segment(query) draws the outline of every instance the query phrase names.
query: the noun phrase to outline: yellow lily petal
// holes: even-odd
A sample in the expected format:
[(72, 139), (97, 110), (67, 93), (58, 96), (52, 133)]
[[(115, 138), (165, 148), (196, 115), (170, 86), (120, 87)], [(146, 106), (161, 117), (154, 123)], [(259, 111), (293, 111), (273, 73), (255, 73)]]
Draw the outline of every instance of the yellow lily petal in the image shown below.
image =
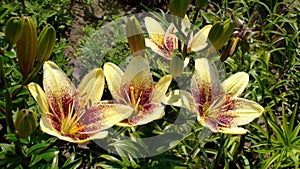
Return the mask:
[(162, 46), (164, 45), (164, 38), (165, 32), (159, 23), (154, 19), (150, 17), (145, 17), (145, 25), (150, 38), (151, 39), (156, 43)]
[(108, 132), (106, 131), (102, 131), (92, 134), (91, 136), (84, 139), (73, 138), (71, 137), (65, 136), (60, 133), (56, 131), (51, 129), (45, 120), (48, 120), (46, 119), (41, 119), (40, 124), (41, 130), (46, 133), (50, 135), (54, 136), (62, 140), (64, 140), (70, 142), (80, 144), (85, 143), (89, 141), (97, 139), (101, 139), (105, 138), (108, 134)]
[(79, 101), (75, 99), (78, 99), (75, 86), (71, 82), (66, 75), (55, 63), (50, 61), (46, 61), (44, 64), (44, 69), (43, 82), (45, 94), (47, 98), (49, 105), (55, 114), (58, 118), (62, 118), (64, 119), (68, 117), (70, 112), (70, 107), (75, 106), (75, 110), (78, 105), (74, 104), (75, 105), (72, 104), (78, 102)]
[(48, 133), (45, 131), (51, 130), (51, 132), (54, 130), (51, 124), (51, 123), (47, 117), (46, 113), (43, 113), (42, 115), (41, 113), (40, 126), (42, 130), (42, 131)]
[(149, 71), (149, 75), (150, 73), (149, 67), (146, 61), (143, 57), (139, 56), (135, 56), (137, 57), (133, 57), (131, 61), (129, 63), (125, 71), (124, 75), (123, 80), (131, 81), (132, 80), (136, 77), (136, 75), (144, 71)]
[(200, 58), (195, 60), (195, 68), (202, 77), (199, 79), (197, 80), (201, 80), (197, 82), (201, 83), (212, 83), (212, 86), (215, 83), (220, 83), (219, 80), (218, 75), (216, 71), (215, 67), (213, 67), (211, 63), (209, 63), (208, 59), (204, 58)]
[(104, 112), (104, 114), (103, 127), (106, 127), (106, 129), (113, 126), (114, 125), (125, 119), (129, 118), (132, 114), (133, 113), (133, 109), (129, 106), (119, 104), (115, 104), (109, 109)]
[(100, 68), (93, 70), (86, 75), (84, 77), (80, 83), (78, 87), (79, 94), (83, 99), (84, 100), (83, 107), (87, 106), (89, 105), (87, 104), (94, 105), (99, 102), (102, 96), (104, 87), (104, 77), (103, 70)]
[(108, 133), (108, 131), (101, 131), (92, 136), (87, 139), (88, 140), (93, 140), (102, 139), (106, 137), (107, 137)]
[(123, 99), (124, 98), (125, 99), (127, 103), (131, 103), (133, 107), (137, 106), (138, 105), (142, 105), (149, 101), (150, 101), (151, 98), (154, 90), (154, 85), (152, 77), (148, 65), (143, 57), (139, 56), (135, 56), (137, 57), (132, 58), (125, 71), (124, 76), (122, 80), (120, 93)]
[(192, 109), (194, 101), (194, 99), (190, 93), (186, 91), (182, 90), (174, 90), (166, 94), (166, 98), (164, 103), (168, 105), (172, 105), (173, 106), (186, 108), (188, 110), (193, 112), (196, 111)]
[[(101, 139), (107, 136), (109, 132), (105, 131), (92, 132), (89, 134), (90, 135), (77, 133), (76, 135), (68, 135), (61, 133), (54, 129), (53, 128), (46, 114), (42, 114), (40, 122), (40, 126), (42, 131), (48, 134), (56, 137), (62, 140), (63, 140), (74, 143), (81, 144), (87, 142), (91, 140), (97, 139)], [(80, 139), (79, 139), (81, 134), (82, 135), (86, 138)]]
[(256, 118), (260, 116), (264, 110), (258, 103), (246, 99), (238, 98), (224, 98), (226, 99), (218, 103), (220, 104), (215, 105), (215, 107), (220, 107), (217, 109), (213, 109), (211, 110), (213, 111), (208, 114), (202, 116), (198, 114), (198, 120), (203, 126), (207, 127), (213, 132), (218, 132), (236, 134), (242, 134), (246, 132), (247, 130), (240, 128), (236, 127), (238, 126), (247, 124), (254, 120)]
[(221, 84), (223, 88), (226, 93), (230, 93), (231, 95), (231, 97), (236, 97), (240, 96), (247, 86), (249, 81), (249, 75), (247, 73), (243, 72), (239, 72), (229, 77), (229, 78), (222, 82), (222, 84)]
[(103, 69), (104, 69), (104, 73), (107, 83), (109, 90), (114, 99), (115, 99), (119, 101), (121, 98), (119, 91), (120, 91), (121, 86), (121, 82), (124, 75), (123, 71), (116, 65), (112, 63), (108, 62), (109, 63), (105, 63)]
[(77, 140), (73, 138), (66, 136), (64, 136), (60, 133), (52, 128), (50, 122), (49, 122), (47, 117), (45, 116), (47, 115), (42, 115), (40, 122), (40, 126), (42, 131), (48, 134), (56, 137), (62, 140), (63, 140), (74, 143), (78, 143), (78, 141), (79, 141), (81, 140)]
[(244, 134), (248, 131), (247, 130), (241, 127), (233, 126), (222, 126), (218, 124), (215, 120), (216, 119), (210, 118), (205, 118), (198, 116), (197, 118), (200, 123), (200, 124), (209, 129), (213, 132), (218, 132), (226, 134)]
[(167, 49), (172, 52), (174, 49), (178, 48), (178, 40), (177, 35), (174, 34), (178, 32), (178, 31), (173, 23), (171, 23), (168, 28), (164, 37), (164, 44)]
[(146, 46), (151, 48), (152, 50), (153, 51), (159, 55), (165, 57), (166, 59), (170, 59), (170, 55), (171, 55), (169, 51), (167, 49), (166, 50), (164, 46), (157, 44), (152, 40), (147, 38), (145, 38), (145, 44)]
[(218, 131), (218, 132), (226, 134), (245, 134), (248, 130), (245, 129), (241, 127), (231, 127), (229, 128), (220, 128)]
[(205, 48), (206, 47), (208, 43), (207, 42), (208, 35), (210, 30), (212, 26), (213, 25), (207, 25), (204, 27), (198, 32), (193, 36), (190, 44), (188, 47), (190, 50), (196, 52), (201, 50)]
[[(226, 122), (229, 121), (231, 126), (235, 126), (244, 125), (249, 123), (259, 116), (263, 113), (264, 109), (262, 106), (257, 103), (253, 101), (241, 98), (234, 98), (233, 101), (233, 105), (228, 106), (230, 107), (228, 111), (221, 112), (217, 115), (217, 119), (220, 121), (222, 121), (226, 116), (225, 120)], [(226, 119), (228, 117), (231, 119)]]
[(127, 101), (131, 103), (133, 107), (140, 105), (142, 105), (141, 106), (150, 101), (153, 95), (154, 89), (154, 83), (152, 79), (152, 77), (149, 70), (144, 70), (138, 73), (137, 73), (135, 77), (129, 81), (126, 80), (128, 79), (124, 79), (124, 83), (122, 85), (122, 89), (121, 93), (124, 98), (128, 97)]
[[(149, 108), (149, 112), (145, 111), (143, 111), (138, 115), (129, 119), (129, 123), (130, 122), (134, 125), (143, 125), (151, 122), (155, 120), (160, 119), (165, 115), (164, 108), (164, 106), (157, 104), (152, 104), (154, 108)], [(132, 122), (136, 122), (137, 123), (132, 123)], [(148, 107), (146, 106), (145, 106), (146, 108)]]
[(143, 125), (153, 121), (159, 119), (163, 117), (165, 113), (164, 110), (164, 106), (160, 104), (155, 103), (151, 103), (149, 104), (144, 106), (143, 109), (144, 110), (139, 111), (139, 113), (138, 114), (131, 117), (127, 120), (119, 123), (116, 125), (121, 126), (125, 126), (130, 127), (134, 126)]
[(221, 87), (218, 76), (215, 69), (209, 62), (206, 58), (195, 59), (195, 71), (191, 81), (191, 93), (195, 100), (199, 105), (204, 107), (204, 108), (211, 105), (212, 104), (214, 100), (219, 99), (224, 93)]
[(208, 37), (208, 35), (212, 27), (212, 25), (207, 25), (205, 26), (199, 31), (203, 33), (201, 34), (206, 37)]
[(167, 91), (172, 80), (172, 76), (171, 75), (167, 75), (163, 77), (157, 82), (157, 84), (155, 86), (153, 97), (152, 96), (151, 102), (154, 102), (159, 103), (165, 100), (165, 95)]
[(181, 21), (181, 30), (184, 35), (187, 36), (188, 34), (191, 30), (191, 22), (190, 22), (188, 17), (186, 14), (185, 16)]
[(34, 98), (40, 107), (42, 112), (45, 113), (49, 112), (49, 107), (46, 96), (44, 92), (41, 87), (37, 84), (32, 82), (33, 83), (28, 84), (28, 88), (31, 94)]
[(92, 134), (109, 128), (123, 120), (127, 118), (132, 114), (133, 110), (130, 106), (123, 105), (119, 104), (114, 104), (107, 102), (102, 101), (97, 105), (89, 108), (85, 110), (85, 112), (82, 116), (79, 121), (79, 124), (83, 126), (82, 130), (78, 133), (85, 134)]

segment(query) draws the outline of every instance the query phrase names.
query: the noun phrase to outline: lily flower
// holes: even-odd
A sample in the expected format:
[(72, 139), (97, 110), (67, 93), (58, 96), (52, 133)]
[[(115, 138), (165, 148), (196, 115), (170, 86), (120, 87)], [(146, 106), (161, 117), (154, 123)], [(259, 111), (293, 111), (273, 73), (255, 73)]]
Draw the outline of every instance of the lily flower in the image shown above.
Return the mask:
[(123, 126), (133, 126), (142, 125), (150, 122), (154, 120), (162, 118), (164, 115), (164, 107), (161, 102), (165, 99), (165, 94), (171, 82), (172, 78), (169, 74), (163, 77), (155, 84), (152, 78), (149, 67), (144, 58), (140, 56), (137, 56), (132, 58), (124, 73), (118, 66), (114, 64), (109, 62), (104, 64), (104, 73), (108, 86), (110, 92), (117, 103), (125, 106), (130, 107), (130, 112), (131, 116), (116, 125)]
[[(165, 58), (169, 60), (171, 60), (172, 54), (174, 49), (178, 48), (178, 38), (176, 34), (178, 31), (173, 23), (170, 24), (166, 31), (166, 33), (159, 23), (154, 19), (150, 17), (146, 17), (145, 20), (145, 24), (147, 31), (149, 35), (149, 38), (145, 38), (145, 42), (147, 47), (151, 48), (154, 52)], [(207, 45), (207, 40), (210, 29), (212, 27), (211, 25), (207, 25), (204, 27), (193, 36), (193, 31), (187, 43), (187, 53), (196, 52), (200, 51), (206, 47)], [(187, 30), (191, 24), (186, 18), (182, 20), (182, 31), (187, 37)]]
[(43, 68), (43, 84), (44, 92), (38, 84), (34, 83), (31, 83), (27, 86), (30, 92), (40, 107), (42, 112), (40, 124), (42, 131), (65, 141), (76, 143), (83, 143), (95, 139), (100, 139), (107, 136), (108, 132), (104, 130), (110, 127), (131, 115), (127, 113), (119, 114), (120, 109), (127, 111), (126, 107), (119, 105), (117, 106), (108, 102), (100, 102), (103, 93), (104, 85), (104, 75), (102, 69), (94, 69), (83, 78), (77, 89), (75, 87), (62, 70), (54, 63), (50, 61), (45, 61)]
[[(170, 92), (167, 98), (167, 103), (176, 106), (183, 107), (197, 114), (197, 119), (203, 126), (208, 128), (213, 132), (217, 132), (231, 134), (244, 134), (248, 131), (238, 125), (246, 125), (261, 115), (264, 110), (264, 108), (257, 103), (253, 101), (245, 99), (239, 97), (247, 86), (249, 79), (248, 73), (243, 72), (239, 72), (233, 75), (221, 83), (213, 66), (206, 58), (195, 59), (195, 71), (191, 80), (191, 93), (184, 91), (179, 91), (179, 90)], [(176, 100), (174, 96), (182, 97)]]

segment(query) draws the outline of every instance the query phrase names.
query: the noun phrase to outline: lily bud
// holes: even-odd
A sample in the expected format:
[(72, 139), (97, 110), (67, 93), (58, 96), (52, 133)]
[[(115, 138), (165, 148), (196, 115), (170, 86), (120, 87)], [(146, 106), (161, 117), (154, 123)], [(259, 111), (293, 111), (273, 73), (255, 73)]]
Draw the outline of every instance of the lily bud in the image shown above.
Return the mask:
[(215, 49), (218, 50), (222, 48), (227, 41), (228, 41), (232, 34), (234, 30), (235, 24), (229, 19), (222, 23), (218, 23), (213, 25), (209, 33), (208, 37), (209, 39), (212, 43)]
[(22, 32), (20, 37), (17, 43), (16, 49), (18, 61), (19, 64), (21, 69), (21, 72), (25, 78), (30, 72), (31, 72), (36, 58), (37, 48), (37, 37), (35, 25), (33, 21), (30, 17), (22, 17)]
[(9, 19), (6, 25), (5, 34), (5, 38), (6, 38), (9, 45), (8, 49), (6, 50), (10, 51), (12, 49), (13, 45), (15, 45), (19, 39), (21, 35), (22, 31), (22, 23), (20, 18), (18, 17), (13, 17)]
[(185, 18), (184, 17), (188, 8), (189, 2), (189, 0), (170, 0), (169, 6), (170, 8), (170, 12), (171, 14), (181, 18)]
[(20, 111), (19, 111), (17, 115), (17, 117), (15, 121), (16, 134), (20, 137), (22, 138), (26, 138), (30, 136), (35, 130), (37, 125), (37, 121), (36, 114), (33, 112), (29, 110), (24, 109)]
[(238, 37), (232, 37), (228, 42), (228, 44), (225, 49), (222, 53), (220, 60), (222, 61), (226, 60), (226, 59), (234, 54), (237, 50), (241, 41), (242, 40)]
[(144, 51), (146, 47), (145, 45), (145, 41), (144, 34), (142, 30), (141, 26), (138, 20), (133, 16), (129, 18), (127, 23), (126, 26), (126, 30), (127, 38), (129, 43), (130, 49), (133, 55), (136, 56), (143, 56), (145, 51)]
[(43, 29), (40, 34), (38, 38), (37, 56), (39, 63), (43, 63), (44, 61), (48, 60), (51, 55), (52, 52), (55, 44), (56, 38), (56, 32), (54, 28), (49, 24), (47, 24)]

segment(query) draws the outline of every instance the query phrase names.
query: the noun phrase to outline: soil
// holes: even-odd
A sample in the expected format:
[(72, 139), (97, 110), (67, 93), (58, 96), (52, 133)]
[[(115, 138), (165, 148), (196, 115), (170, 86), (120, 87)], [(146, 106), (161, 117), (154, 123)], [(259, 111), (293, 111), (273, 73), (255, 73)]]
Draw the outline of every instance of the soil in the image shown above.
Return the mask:
[(65, 57), (71, 60), (70, 64), (72, 64), (72, 59), (74, 58), (74, 53), (76, 53), (76, 50), (80, 44), (80, 40), (84, 35), (83, 27), (88, 24), (96, 26), (104, 20), (108, 22), (112, 20), (114, 16), (119, 15), (117, 16), (122, 16), (129, 15), (134, 13), (145, 12), (145, 6), (151, 7), (151, 9), (157, 9), (155, 8), (165, 9), (167, 8), (168, 0), (151, 1), (143, 0), (118, 0), (114, 1), (106, 0), (92, 0), (89, 4), (84, 0), (71, 0), (69, 8), (70, 13), (72, 18), (73, 18), (71, 26), (68, 33), (68, 37), (69, 47), (65, 49), (64, 53)]

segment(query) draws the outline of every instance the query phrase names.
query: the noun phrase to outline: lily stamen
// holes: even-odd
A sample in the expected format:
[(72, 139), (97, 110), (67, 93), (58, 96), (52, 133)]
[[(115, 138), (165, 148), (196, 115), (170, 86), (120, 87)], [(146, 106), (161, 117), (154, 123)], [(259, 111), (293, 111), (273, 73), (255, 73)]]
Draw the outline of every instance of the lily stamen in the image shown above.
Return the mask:
[(135, 106), (135, 99), (134, 90), (134, 86), (132, 85), (131, 84), (129, 90), (130, 88), (130, 98), (132, 106)]

